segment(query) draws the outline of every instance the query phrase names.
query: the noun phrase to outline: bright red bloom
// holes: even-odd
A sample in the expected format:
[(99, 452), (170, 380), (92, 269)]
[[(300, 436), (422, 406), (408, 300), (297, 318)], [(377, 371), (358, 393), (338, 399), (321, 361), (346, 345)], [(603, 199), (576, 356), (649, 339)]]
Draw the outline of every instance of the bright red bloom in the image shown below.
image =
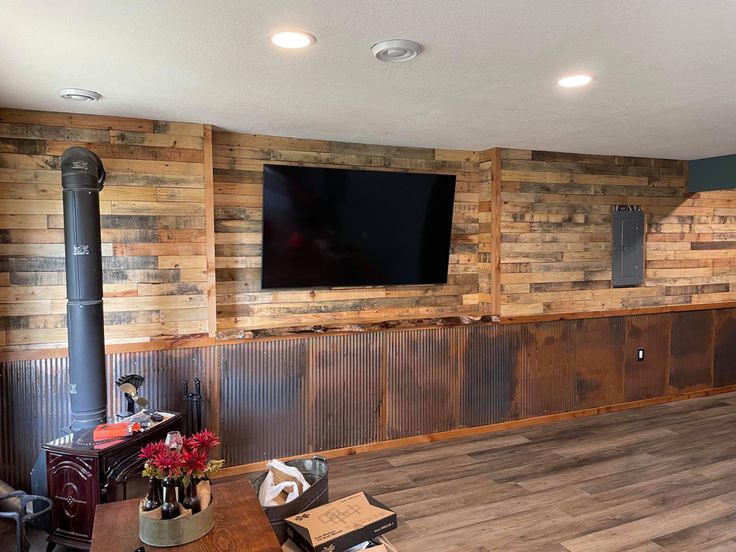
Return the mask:
[(182, 441), (183, 445), (182, 448), (182, 452), (188, 451), (192, 451), (196, 449), (196, 445), (193, 441), (192, 437), (188, 437), (184, 436)]
[(174, 477), (178, 475), (183, 466), (183, 457), (181, 453), (174, 450), (170, 450), (166, 449), (158, 454), (150, 461), (151, 465), (170, 477)]
[(220, 440), (214, 433), (207, 429), (204, 429), (193, 435), (189, 440), (192, 447), (197, 449), (202, 450), (207, 454), (211, 448), (220, 444)]
[(139, 458), (143, 458), (149, 461), (151, 460), (159, 454), (167, 450), (165, 443), (161, 441), (150, 443), (141, 448), (141, 452), (138, 456)]
[(184, 474), (191, 476), (193, 475), (199, 477), (203, 474), (207, 466), (207, 452), (202, 450), (185, 450), (183, 453), (183, 462)]

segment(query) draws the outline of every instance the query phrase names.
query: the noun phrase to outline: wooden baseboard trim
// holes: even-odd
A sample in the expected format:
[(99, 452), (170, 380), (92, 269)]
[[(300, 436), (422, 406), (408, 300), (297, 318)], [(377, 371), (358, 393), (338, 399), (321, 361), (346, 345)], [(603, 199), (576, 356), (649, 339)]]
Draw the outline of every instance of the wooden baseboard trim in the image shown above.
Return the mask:
[[(736, 391), (736, 384), (721, 387), (704, 389), (647, 399), (548, 415), (500, 423), (453, 430), (378, 442), (298, 455), (282, 458), (280, 460), (288, 460), (310, 458), (316, 454), (329, 459), (419, 444), (454, 439), (469, 436), (492, 433), (562, 421), (577, 418), (615, 412), (695, 398), (732, 392)], [(215, 479), (223, 478), (263, 471), (266, 469), (267, 460), (252, 463), (226, 467), (219, 472)]]
[[(114, 344), (106, 344), (105, 349), (105, 354), (151, 351), (213, 346), (221, 344), (215, 338), (200, 336), (196, 337), (188, 337), (165, 339), (149, 341)], [(57, 347), (55, 348), (34, 348), (0, 351), (0, 362), (23, 361), (68, 357), (68, 347)]]

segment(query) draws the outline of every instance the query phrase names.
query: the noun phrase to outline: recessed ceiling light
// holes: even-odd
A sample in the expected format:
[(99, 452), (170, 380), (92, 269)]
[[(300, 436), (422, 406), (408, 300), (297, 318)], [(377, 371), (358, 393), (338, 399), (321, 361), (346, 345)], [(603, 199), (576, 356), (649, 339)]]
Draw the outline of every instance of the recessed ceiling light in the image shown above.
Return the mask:
[(300, 31), (282, 31), (269, 35), (269, 39), (271, 43), (280, 48), (295, 49), (303, 48), (315, 44), (316, 38), (312, 35), (308, 33)]
[(372, 46), (371, 50), (373, 54), (378, 60), (386, 62), (401, 62), (410, 60), (418, 56), (422, 50), (422, 46), (418, 43), (414, 41), (403, 39), (392, 39), (378, 42)]
[(573, 75), (562, 78), (557, 81), (557, 85), (564, 87), (579, 87), (587, 85), (591, 83), (593, 79), (591, 75), (580, 74), (578, 75)]
[(59, 89), (59, 94), (62, 99), (74, 101), (98, 101), (102, 96), (97, 92), (85, 89), (69, 88)]

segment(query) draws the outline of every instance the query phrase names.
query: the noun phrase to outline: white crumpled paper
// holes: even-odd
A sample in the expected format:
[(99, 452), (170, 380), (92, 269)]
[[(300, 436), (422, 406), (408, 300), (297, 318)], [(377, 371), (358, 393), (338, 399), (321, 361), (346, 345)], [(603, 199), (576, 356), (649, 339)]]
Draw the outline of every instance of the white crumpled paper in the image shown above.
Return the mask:
[(262, 506), (277, 506), (285, 504), (293, 500), (299, 496), (311, 486), (305, 479), (302, 474), (297, 468), (288, 466), (282, 462), (275, 460), (271, 460), (267, 465), (269, 470), (259, 490), (258, 497)]

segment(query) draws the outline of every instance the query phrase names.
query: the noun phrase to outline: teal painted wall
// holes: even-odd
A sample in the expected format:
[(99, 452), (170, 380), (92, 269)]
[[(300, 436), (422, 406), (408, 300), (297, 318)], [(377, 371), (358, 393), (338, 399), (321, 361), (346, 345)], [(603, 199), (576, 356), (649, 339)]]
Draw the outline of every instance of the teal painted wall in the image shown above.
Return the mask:
[(736, 155), (726, 155), (724, 156), (706, 158), (688, 161), (688, 167), (687, 190), (693, 192), (728, 189), (736, 189)]

